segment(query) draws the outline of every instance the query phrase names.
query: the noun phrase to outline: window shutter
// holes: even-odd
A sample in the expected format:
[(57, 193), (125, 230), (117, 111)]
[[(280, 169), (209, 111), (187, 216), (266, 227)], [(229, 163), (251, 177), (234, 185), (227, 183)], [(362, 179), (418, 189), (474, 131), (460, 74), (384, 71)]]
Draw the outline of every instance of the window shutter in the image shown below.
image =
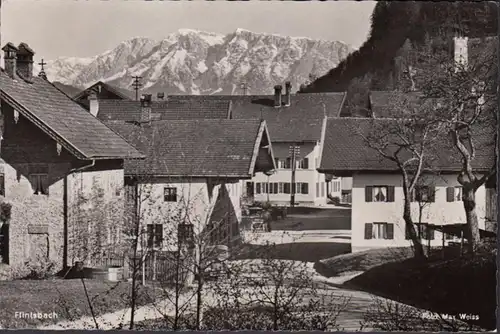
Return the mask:
[(147, 246), (149, 247), (153, 247), (154, 233), (154, 229), (153, 225), (149, 224), (147, 226)]
[(394, 239), (394, 224), (392, 223), (388, 223), (387, 226), (387, 239)]
[(394, 202), (395, 198), (395, 187), (393, 186), (388, 186), (387, 189), (387, 202)]
[(308, 158), (304, 158), (303, 161), (303, 169), (308, 169), (309, 167)]
[(452, 202), (454, 201), (455, 193), (454, 187), (448, 187), (447, 186), (446, 191), (447, 202)]
[(290, 183), (284, 183), (284, 193), (286, 194), (290, 194)]
[(261, 183), (257, 182), (259, 183), (256, 183), (256, 193), (259, 194), (261, 193)]
[(434, 229), (431, 229), (428, 225), (427, 227), (427, 240), (434, 240), (435, 235), (434, 234)]
[(295, 194), (297, 193), (297, 183), (293, 183), (292, 185), (291, 183), (292, 193)]
[(373, 227), (374, 226), (370, 223), (365, 223), (365, 239), (372, 239)]
[(319, 197), (319, 190), (320, 192), (319, 187), (319, 182), (316, 182), (316, 197)]
[(302, 194), (308, 194), (308, 183), (302, 183)]
[(285, 164), (285, 168), (287, 169), (291, 168), (291, 158), (289, 157), (287, 158), (286, 159)]
[(277, 194), (278, 192), (278, 183), (274, 183), (274, 193)]
[(373, 187), (371, 186), (366, 186), (365, 189), (365, 202), (372, 202), (373, 200)]
[(435, 202), (435, 188), (434, 186), (430, 186), (427, 188), (428, 194), (429, 203), (430, 202)]

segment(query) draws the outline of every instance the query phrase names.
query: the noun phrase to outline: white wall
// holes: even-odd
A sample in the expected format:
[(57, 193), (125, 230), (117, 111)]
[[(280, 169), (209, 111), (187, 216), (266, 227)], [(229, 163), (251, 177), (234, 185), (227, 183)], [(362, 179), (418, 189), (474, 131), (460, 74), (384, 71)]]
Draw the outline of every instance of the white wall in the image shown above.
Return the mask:
[[(300, 183), (308, 183), (308, 194), (295, 194), (295, 201), (298, 203), (304, 203), (318, 205), (322, 205), (326, 204), (326, 187), (324, 174), (317, 172), (320, 148), (319, 144), (307, 143), (300, 146), (300, 156), (296, 159), (298, 161), (304, 158), (309, 158), (308, 169), (303, 169), (297, 168), (295, 175), (295, 182)], [(268, 177), (263, 173), (257, 173), (251, 181), (255, 183), (259, 182), (263, 183), (272, 182), (278, 182), (291, 183), (291, 169), (285, 169), (281, 168), (274, 174)], [(290, 156), (289, 151), (290, 143), (273, 143), (273, 149), (274, 157), (283, 160)], [(290, 194), (278, 193), (280, 194), (269, 194), (269, 199), (271, 203), (286, 204), (290, 202)], [(255, 193), (255, 201), (267, 201), (268, 194), (259, 194)], [(323, 196), (321, 190), (318, 197), (316, 195), (316, 183), (320, 182), (320, 187), (324, 187)], [(242, 186), (246, 191), (246, 182), (251, 180), (244, 180)]]
[[(158, 180), (154, 183), (142, 184), (139, 191), (142, 199), (140, 207), (140, 214), (141, 222), (144, 226), (148, 224), (162, 224), (164, 240), (162, 250), (169, 251), (173, 251), (177, 250), (177, 227), (179, 223), (185, 221), (193, 224), (193, 229), (195, 234), (201, 233), (203, 229), (209, 221), (210, 216), (214, 207), (220, 190), (221, 184), (214, 185), (212, 192), (212, 196), (210, 199), (208, 186), (205, 179), (197, 179), (195, 180), (190, 180), (170, 182), (167, 180)], [(234, 182), (224, 184), (227, 190), (236, 214), (239, 223), (241, 221), (241, 196), (242, 194), (241, 183), (235, 180)], [(175, 187), (177, 190), (177, 202), (168, 202), (164, 201), (164, 187)]]
[[(411, 242), (405, 239), (405, 225), (402, 217), (404, 200), (401, 178), (399, 175), (358, 174), (353, 176), (352, 201), (352, 246), (353, 252), (369, 248), (410, 246)], [(445, 224), (466, 223), (463, 201), (447, 202), (446, 195), (446, 187), (459, 186), (456, 175), (444, 175), (433, 179), (436, 187), (435, 202), (429, 204), (424, 208), (422, 222), (433, 224)], [(374, 222), (381, 222), (394, 223), (394, 240), (376, 239), (365, 240), (364, 234), (365, 224)], [(386, 202), (365, 202), (365, 186), (395, 186), (395, 201), (390, 203)], [(485, 227), (485, 188), (481, 187), (476, 192), (477, 209), (480, 229)], [(442, 233), (435, 231), (434, 240), (431, 240), (431, 246), (442, 246)], [(418, 222), (419, 202), (412, 202), (412, 217), (414, 222)], [(427, 246), (427, 240), (423, 240), (423, 244)]]

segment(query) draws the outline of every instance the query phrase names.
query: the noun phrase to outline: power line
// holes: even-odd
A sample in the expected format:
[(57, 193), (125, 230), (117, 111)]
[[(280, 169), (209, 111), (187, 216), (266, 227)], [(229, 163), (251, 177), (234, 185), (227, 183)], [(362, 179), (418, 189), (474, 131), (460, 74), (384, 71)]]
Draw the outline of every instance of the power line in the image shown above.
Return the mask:
[(133, 76), (134, 82), (133, 80), (132, 87), (134, 88), (136, 97), (136, 102), (139, 98), (139, 90), (141, 86), (142, 88), (142, 84), (139, 80), (143, 78), (139, 76)]

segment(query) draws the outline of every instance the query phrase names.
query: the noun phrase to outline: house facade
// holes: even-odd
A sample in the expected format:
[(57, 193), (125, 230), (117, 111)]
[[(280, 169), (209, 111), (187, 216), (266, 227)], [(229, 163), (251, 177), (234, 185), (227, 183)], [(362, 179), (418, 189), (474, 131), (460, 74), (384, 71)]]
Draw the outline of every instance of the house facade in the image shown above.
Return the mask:
[[(221, 100), (231, 102), (230, 119), (264, 119), (270, 130), (276, 169), (273, 173), (258, 173), (250, 180), (242, 181), (243, 196), (251, 201), (268, 202), (279, 205), (290, 205), (292, 190), (295, 190), (295, 205), (325, 205), (330, 197), (341, 197), (341, 178), (327, 177), (315, 170), (320, 164), (326, 118), (339, 115), (345, 101), (345, 93), (291, 94), (291, 87), (290, 83), (285, 83), (284, 92), (282, 86), (276, 85), (273, 95), (242, 95), (220, 96), (168, 96), (170, 100), (180, 99)], [(290, 147), (295, 147), (295, 186), (292, 186), (292, 167), (293, 151)]]
[(89, 99), (90, 95), (95, 95), (96, 99), (103, 100), (115, 100), (132, 101), (137, 100), (134, 93), (125, 89), (120, 88), (101, 81), (98, 81), (92, 85), (72, 97), (74, 101), (86, 108), (89, 108), (90, 104), (92, 104), (93, 99)]
[(148, 123), (109, 121), (108, 125), (140, 150), (146, 154), (147, 158), (139, 163), (132, 161), (125, 162), (125, 176), (127, 187), (127, 206), (146, 231), (145, 240), (141, 247), (149, 247), (159, 251), (174, 252), (180, 249), (180, 243), (195, 239), (206, 244), (231, 246), (238, 239), (241, 220), (241, 179), (249, 179), (257, 172), (273, 170), (275, 168), (268, 130), (265, 121), (255, 120), (229, 120), (200, 119), (188, 120), (152, 121)]
[[(119, 193), (123, 186), (123, 158), (143, 158), (140, 153), (99, 121), (89, 115), (77, 104), (42, 77), (36, 77), (32, 75), (33, 51), (23, 42), (17, 47), (9, 42), (4, 48), (5, 69), (0, 69), (0, 89), (2, 120), (2, 135), (0, 157), (0, 185), (2, 200), (1, 255), (2, 263), (11, 269), (23, 267), (26, 263), (39, 264), (43, 262), (53, 262), (56, 268), (70, 266), (76, 261), (88, 260), (79, 242), (85, 239), (80, 233), (76, 233), (81, 224), (81, 216), (77, 212), (86, 209), (77, 200), (81, 197), (88, 197), (97, 187), (104, 196), (97, 196), (117, 209), (118, 213), (123, 211), (123, 195)], [(100, 217), (103, 223), (121, 223), (112, 217)], [(93, 201), (87, 201), (89, 207)]]
[[(323, 155), (319, 171), (326, 173), (352, 177), (351, 243), (353, 252), (374, 248), (412, 246), (403, 217), (404, 199), (402, 177), (394, 163), (386, 158), (382, 158), (376, 150), (368, 146), (365, 139), (373, 129), (376, 123), (393, 121), (388, 119), (350, 118), (329, 118), (327, 125)], [(440, 154), (432, 173), (424, 173), (420, 184), (411, 195), (411, 214), (417, 233), (423, 244), (432, 247), (459, 241), (462, 237), (461, 233), (447, 233), (451, 226), (464, 226), (466, 219), (462, 199), (462, 189), (457, 180), (461, 167), (461, 159), (449, 144), (449, 139), (443, 138), (436, 150)], [(478, 136), (478, 151), (474, 166), (477, 173), (488, 173), (494, 163), (495, 156), (491, 138), (487, 136)], [(476, 210), (478, 217), (480, 230), (487, 230), (487, 220), (488, 212), (492, 213), (491, 202), (491, 192), (482, 186), (476, 191)]]

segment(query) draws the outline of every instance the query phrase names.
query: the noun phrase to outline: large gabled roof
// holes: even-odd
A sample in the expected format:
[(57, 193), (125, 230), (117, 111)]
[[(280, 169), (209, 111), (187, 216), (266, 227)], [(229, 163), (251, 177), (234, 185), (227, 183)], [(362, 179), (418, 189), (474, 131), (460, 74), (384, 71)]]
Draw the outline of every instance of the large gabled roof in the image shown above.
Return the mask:
[[(271, 133), (273, 142), (300, 142), (304, 141), (315, 142), (321, 140), (322, 126), (325, 117), (339, 116), (345, 100), (345, 92), (339, 93), (322, 93), (300, 94), (291, 94), (291, 106), (274, 107), (274, 95), (229, 95), (231, 96), (218, 95), (204, 96), (203, 99), (219, 99), (232, 101), (231, 112), (232, 119), (246, 119), (253, 118), (266, 120)], [(185, 94), (180, 96), (171, 96), (168, 98), (175, 99), (173, 98), (183, 99), (187, 97)], [(191, 99), (198, 99), (202, 97), (192, 96)]]
[(148, 157), (144, 160), (125, 161), (125, 175), (183, 177), (211, 177), (244, 178), (252, 177), (259, 152), (260, 143), (264, 135), (268, 136), (267, 128), (265, 122), (258, 120), (229, 120), (200, 119), (196, 120), (182, 120), (154, 121), (149, 124), (140, 125), (121, 121), (110, 121), (106, 123)]
[(48, 81), (35, 76), (30, 83), (19, 77), (12, 79), (0, 67), (0, 91), (2, 100), (9, 104), (23, 116), (32, 122), (79, 159), (140, 158), (144, 156), (122, 138), (101, 122), (87, 112), (79, 105)]
[[(152, 101), (151, 106), (152, 118), (159, 120), (205, 119), (228, 119), (230, 115), (231, 103), (230, 101), (191, 99), (185, 100), (169, 99), (165, 101)], [(137, 101), (115, 100), (104, 100), (99, 100), (99, 109), (97, 117), (103, 121), (114, 120), (119, 120), (131, 122), (136, 121), (140, 121), (141, 109), (141, 102)]]
[[(324, 146), (319, 170), (324, 172), (333, 173), (372, 172), (394, 172), (398, 170), (394, 162), (382, 157), (376, 150), (368, 145), (365, 138), (370, 138), (379, 129), (390, 126), (390, 122), (397, 122), (393, 119), (353, 118), (329, 118), (327, 122)], [(443, 133), (443, 140), (436, 140), (436, 145), (430, 149), (429, 156), (432, 160), (433, 169), (442, 172), (457, 172), (461, 170), (461, 159), (456, 149), (452, 146), (450, 138)], [(482, 127), (475, 130), (474, 138), (477, 150), (473, 165), (476, 171), (489, 171), (495, 163), (495, 144), (493, 140), (496, 129)]]

